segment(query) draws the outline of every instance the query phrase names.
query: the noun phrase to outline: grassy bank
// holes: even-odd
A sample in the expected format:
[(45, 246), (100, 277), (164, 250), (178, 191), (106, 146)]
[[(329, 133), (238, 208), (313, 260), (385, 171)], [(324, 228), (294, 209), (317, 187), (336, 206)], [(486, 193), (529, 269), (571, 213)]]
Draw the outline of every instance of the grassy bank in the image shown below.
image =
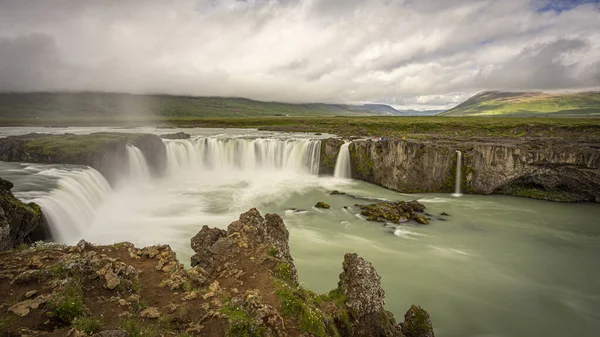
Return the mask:
[(49, 127), (68, 126), (119, 126), (130, 127), (139, 126), (178, 127), (189, 128), (193, 127), (210, 128), (258, 128), (262, 130), (330, 133), (345, 136), (375, 136), (402, 137), (406, 136), (417, 137), (437, 136), (448, 137), (557, 137), (571, 139), (600, 140), (600, 119), (568, 118), (500, 118), (456, 117), (374, 117), (275, 117), (243, 118), (170, 118), (160, 117), (128, 120), (105, 118), (36, 119), (16, 118), (0, 119), (0, 126), (45, 126)]

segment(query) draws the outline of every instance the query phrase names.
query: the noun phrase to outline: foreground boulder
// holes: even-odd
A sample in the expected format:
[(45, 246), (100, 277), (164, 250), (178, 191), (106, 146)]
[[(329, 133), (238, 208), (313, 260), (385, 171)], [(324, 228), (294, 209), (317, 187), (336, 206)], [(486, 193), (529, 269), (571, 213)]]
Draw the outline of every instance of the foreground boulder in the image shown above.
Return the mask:
[(366, 217), (370, 221), (400, 223), (408, 222), (409, 220), (413, 220), (421, 224), (429, 224), (428, 220), (422, 213), (426, 207), (422, 204), (415, 200), (411, 201), (389, 202), (380, 202), (368, 205), (357, 205), (361, 210), (360, 214)]
[(45, 238), (45, 225), (40, 206), (34, 203), (24, 204), (13, 195), (11, 191), (13, 187), (12, 182), (0, 178), (0, 251), (11, 249), (23, 243), (30, 243), (37, 240), (41, 240)]
[(327, 294), (317, 294), (298, 285), (296, 271), (288, 244), (289, 234), (280, 216), (273, 214), (262, 215), (255, 209), (251, 209), (223, 230), (205, 226), (190, 240), (195, 253), (192, 259), (192, 268), (186, 269), (176, 260), (175, 253), (167, 246), (154, 246), (138, 249), (128, 242), (107, 246), (96, 246), (84, 241), (73, 247), (50, 244), (36, 244), (24, 250), (0, 253), (0, 320), (7, 335), (56, 336), (160, 336), (385, 336), (428, 337), (433, 335), (428, 314), (416, 305), (408, 311), (402, 324), (396, 324), (393, 315), (384, 309), (384, 295), (379, 276), (372, 265), (355, 254), (346, 254), (338, 287)]

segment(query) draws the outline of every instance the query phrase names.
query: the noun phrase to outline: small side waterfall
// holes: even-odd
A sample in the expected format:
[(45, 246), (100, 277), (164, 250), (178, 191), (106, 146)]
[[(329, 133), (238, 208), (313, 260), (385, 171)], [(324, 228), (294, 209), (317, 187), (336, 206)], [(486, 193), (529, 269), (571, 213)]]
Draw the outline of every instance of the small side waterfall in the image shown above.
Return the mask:
[(48, 174), (60, 177), (57, 187), (48, 194), (32, 200), (42, 207), (44, 216), (48, 222), (52, 235), (56, 241), (69, 244), (75, 243), (87, 229), (93, 220), (96, 210), (112, 190), (105, 178), (97, 171), (91, 168), (73, 171), (51, 170), (39, 174)]
[(458, 197), (462, 195), (461, 192), (461, 185), (462, 177), (461, 178), (462, 171), (462, 155), (461, 151), (456, 150), (457, 155), (455, 181), (455, 191), (453, 195), (453, 196)]
[(150, 172), (149, 167), (145, 158), (141, 150), (133, 145), (127, 145), (127, 152), (129, 168), (129, 178), (145, 181), (150, 179)]
[(167, 166), (170, 174), (182, 169), (216, 170), (220, 169), (249, 171), (262, 170), (283, 170), (308, 173), (314, 175), (318, 174), (320, 159), (320, 141), (308, 139), (283, 139), (261, 138), (252, 139), (244, 138), (231, 138), (207, 137), (188, 140), (163, 140), (166, 144), (168, 161)]
[(340, 148), (338, 156), (336, 162), (334, 173), (334, 177), (336, 178), (351, 179), (351, 172), (350, 153), (349, 148), (350, 142), (345, 142)]

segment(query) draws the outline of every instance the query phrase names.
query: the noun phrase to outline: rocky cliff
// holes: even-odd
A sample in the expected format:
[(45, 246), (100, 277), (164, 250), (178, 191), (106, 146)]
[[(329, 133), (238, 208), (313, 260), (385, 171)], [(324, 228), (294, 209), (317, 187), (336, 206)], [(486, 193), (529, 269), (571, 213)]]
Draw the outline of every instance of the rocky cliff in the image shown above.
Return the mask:
[(40, 207), (34, 203), (24, 204), (13, 195), (11, 191), (13, 184), (9, 181), (0, 178), (0, 251), (11, 249), (23, 244), (31, 243), (35, 241), (44, 239), (46, 228)]
[(147, 134), (99, 133), (84, 135), (65, 134), (61, 135), (33, 134), (20, 136), (13, 136), (5, 138), (0, 138), (0, 160), (21, 162), (40, 163), (86, 165), (94, 168), (104, 175), (110, 182), (114, 182), (118, 177), (119, 173), (126, 172), (128, 163), (126, 149), (127, 143), (139, 148), (144, 154), (153, 174), (160, 175), (164, 173), (166, 166), (166, 147), (158, 136)]
[[(600, 202), (600, 148), (597, 144), (559, 140), (521, 139), (512, 138), (492, 139), (448, 139), (390, 140), (381, 141), (355, 140), (350, 146), (352, 177), (359, 179), (402, 192), (436, 192), (449, 193), (454, 191), (456, 172), (456, 151), (462, 151), (461, 189), (463, 193), (484, 194), (496, 193), (560, 201), (591, 201)], [(334, 147), (339, 141), (334, 142), (326, 140), (329, 153), (335, 153)]]
[(327, 294), (317, 294), (298, 285), (294, 264), (288, 245), (288, 232), (281, 218), (273, 214), (262, 215), (254, 208), (242, 215), (225, 230), (205, 227), (190, 241), (196, 253), (192, 259), (193, 268), (186, 269), (176, 260), (174, 252), (167, 246), (155, 246), (138, 249), (128, 242), (108, 246), (94, 246), (82, 240), (76, 247), (66, 247), (54, 244), (37, 244), (23, 250), (0, 253), (0, 329), (8, 336), (28, 335), (33, 336), (272, 336), (379, 336), (432, 337), (433, 331), (429, 315), (420, 307), (412, 306), (406, 314), (403, 323), (397, 325), (392, 314), (384, 309), (384, 291), (381, 287), (379, 275), (371, 264), (355, 254), (345, 254), (338, 287)]

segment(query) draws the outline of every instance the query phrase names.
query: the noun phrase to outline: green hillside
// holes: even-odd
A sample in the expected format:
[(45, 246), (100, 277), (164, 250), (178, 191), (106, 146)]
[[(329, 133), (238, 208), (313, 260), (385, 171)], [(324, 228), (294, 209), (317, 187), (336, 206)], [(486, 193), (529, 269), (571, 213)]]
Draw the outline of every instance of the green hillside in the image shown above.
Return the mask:
[(524, 92), (511, 92), (485, 91), (477, 94), (466, 101), (439, 115), (450, 116), (522, 116), (533, 117), (540, 116), (563, 117), (600, 117), (600, 92), (558, 93)]
[(71, 117), (84, 118), (90, 117), (97, 118), (133, 118), (147, 116), (168, 117), (241, 117), (290, 116), (354, 116), (377, 115), (401, 115), (402, 113), (389, 106), (380, 104), (350, 105), (313, 103), (297, 104), (257, 101), (243, 98), (211, 97), (174, 96), (166, 95), (141, 95), (114, 93), (0, 93), (0, 118), (67, 118)]

